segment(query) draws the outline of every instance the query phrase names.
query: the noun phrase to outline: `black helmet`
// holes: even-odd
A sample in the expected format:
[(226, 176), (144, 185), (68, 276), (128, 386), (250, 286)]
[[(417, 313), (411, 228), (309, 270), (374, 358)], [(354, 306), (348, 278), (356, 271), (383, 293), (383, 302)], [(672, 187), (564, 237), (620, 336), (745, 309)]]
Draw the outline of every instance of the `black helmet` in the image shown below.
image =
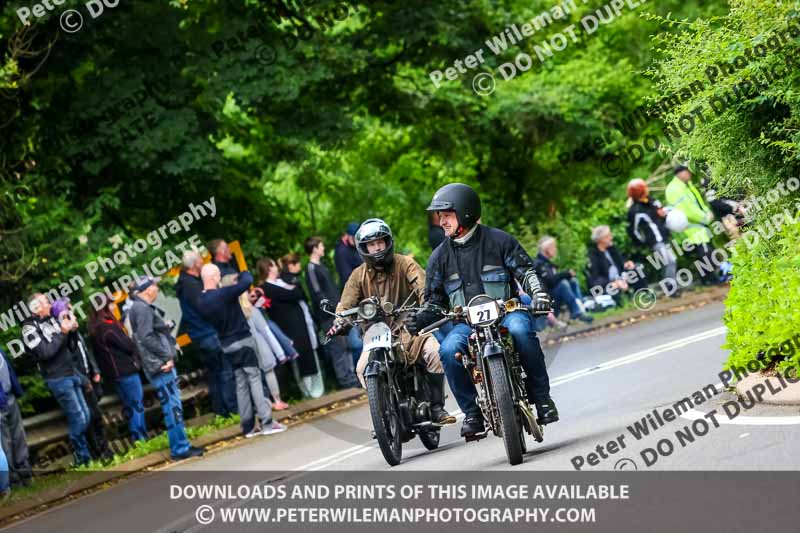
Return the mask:
[[(387, 269), (392, 265), (394, 260), (393, 247), (393, 236), (390, 227), (381, 219), (373, 218), (367, 220), (361, 224), (355, 235), (356, 247), (359, 254), (368, 265), (382, 270)], [(385, 239), (386, 247), (383, 251), (378, 252), (374, 254), (370, 254), (367, 249), (367, 243), (381, 239)]]
[(468, 231), (474, 227), (481, 216), (481, 203), (478, 195), (470, 186), (459, 183), (452, 183), (440, 188), (435, 194), (427, 210), (428, 211), (454, 211), (460, 226), (462, 227), (464, 231)]

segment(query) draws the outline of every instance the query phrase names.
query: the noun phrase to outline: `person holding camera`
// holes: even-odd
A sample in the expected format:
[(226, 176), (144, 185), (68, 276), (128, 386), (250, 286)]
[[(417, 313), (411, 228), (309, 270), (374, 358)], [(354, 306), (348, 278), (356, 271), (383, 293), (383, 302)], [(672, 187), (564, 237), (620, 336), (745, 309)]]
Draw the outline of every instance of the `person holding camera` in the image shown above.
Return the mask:
[[(99, 406), (99, 399), (103, 397), (103, 392), (98, 364), (80, 332), (76, 329), (69, 333), (67, 341), (71, 350), (76, 356), (76, 367), (83, 379), (83, 393), (85, 401), (90, 413), (90, 419), (86, 434), (87, 440), (92, 458), (96, 460), (110, 460), (113, 456), (104, 433), (103, 421), (103, 414)], [(51, 315), (59, 321), (63, 317), (68, 317), (78, 323), (68, 297), (54, 301), (51, 310)]]
[(69, 334), (77, 330), (79, 324), (72, 313), (63, 313), (57, 318), (51, 315), (52, 305), (46, 295), (36, 292), (28, 301), (28, 306), (33, 314), (22, 322), (22, 340), (27, 352), (38, 364), (42, 377), (61, 408), (67, 420), (70, 441), (72, 446), (76, 465), (86, 464), (92, 460), (85, 433), (92, 418), (83, 393), (84, 377), (76, 366), (77, 356), (75, 352), (76, 345), (69, 342)]

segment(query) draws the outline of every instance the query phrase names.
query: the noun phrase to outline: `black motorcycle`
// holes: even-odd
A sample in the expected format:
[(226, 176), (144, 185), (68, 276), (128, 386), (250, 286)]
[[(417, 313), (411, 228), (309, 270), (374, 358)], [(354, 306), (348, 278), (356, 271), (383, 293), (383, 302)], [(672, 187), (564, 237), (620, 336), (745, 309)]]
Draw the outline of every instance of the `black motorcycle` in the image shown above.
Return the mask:
[(405, 327), (403, 323), (406, 316), (418, 309), (414, 307), (395, 307), (392, 302), (382, 302), (375, 296), (362, 301), (357, 308), (337, 313), (327, 312), (363, 330), (364, 349), (370, 356), (364, 374), (375, 438), (387, 463), (392, 466), (399, 465), (402, 457), (402, 444), (417, 436), (428, 451), (439, 447), (440, 425), (431, 421), (430, 410), (430, 382), (426, 379), (427, 373), (421, 357), (416, 361), (411, 360), (412, 355), (407, 352), (401, 340), (401, 334)]
[[(496, 300), (487, 295), (478, 295), (471, 300), (466, 307), (457, 306), (443, 318), (420, 331), (420, 335), (429, 334), (451, 320), (464, 321), (474, 329), (469, 339), (467, 354), (456, 354), (470, 374), (477, 391), (479, 405), (490, 430), (503, 439), (510, 465), (521, 464), (526, 448), (524, 430), (538, 442), (543, 441), (543, 428), (538, 424), (529, 404), (524, 382), (525, 374), (510, 334), (500, 323), (508, 313), (519, 311), (532, 312), (531, 308), (522, 304), (516, 299), (506, 301)], [(467, 438), (467, 440), (478, 440), (486, 437), (486, 432)]]

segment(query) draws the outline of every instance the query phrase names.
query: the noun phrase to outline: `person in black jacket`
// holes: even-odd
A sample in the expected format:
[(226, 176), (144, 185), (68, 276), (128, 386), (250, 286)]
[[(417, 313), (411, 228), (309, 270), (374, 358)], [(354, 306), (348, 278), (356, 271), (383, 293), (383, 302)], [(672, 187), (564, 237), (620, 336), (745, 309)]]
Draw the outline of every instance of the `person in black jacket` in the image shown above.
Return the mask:
[(662, 279), (674, 279), (676, 274), (676, 258), (667, 245), (670, 238), (670, 232), (666, 226), (666, 213), (659, 201), (649, 198), (649, 187), (643, 179), (634, 179), (629, 182), (627, 190), (628, 195), (632, 202), (628, 212), (628, 235), (633, 243), (647, 248), (653, 252), (651, 263), (662, 265)]
[[(305, 251), (309, 254), (309, 262), (306, 268), (306, 281), (311, 297), (315, 321), (325, 332), (331, 328), (335, 317), (323, 311), (320, 306), (321, 300), (328, 300), (331, 310), (335, 309), (340, 299), (340, 292), (327, 268), (322, 262), (325, 252), (325, 245), (320, 237), (309, 237), (304, 244)], [(359, 382), (356, 376), (352, 357), (348, 348), (347, 342), (343, 337), (335, 336), (323, 348), (334, 371), (339, 386), (343, 388), (359, 388)]]
[(428, 213), (429, 217), (428, 241), (431, 251), (435, 250), (446, 238), (445, 232), (439, 224), (438, 214), (432, 212)]
[(212, 263), (216, 265), (220, 270), (221, 276), (239, 273), (240, 271), (239, 266), (229, 247), (228, 243), (222, 239), (214, 239), (207, 244), (207, 248), (212, 258)]
[(29, 459), (29, 451), (22, 417), (19, 405), (19, 400), (23, 395), (23, 390), (18, 380), (15, 372), (4, 352), (0, 348), (0, 446), (4, 451), (8, 461), (9, 481), (11, 485), (28, 485), (32, 474)]
[[(218, 267), (209, 263), (202, 268), (201, 275), (204, 286), (204, 291), (198, 300), (200, 314), (218, 333), (224, 355), (230, 359), (236, 381), (237, 401), (243, 436), (268, 435), (287, 429), (273, 419), (271, 407), (265, 396), (260, 369), (258, 363), (258, 347), (240, 303), (240, 299), (254, 281), (252, 276), (247, 270), (222, 281)], [(260, 425), (256, 425), (255, 414), (257, 413)]]
[(47, 297), (41, 293), (35, 293), (29, 300), (28, 304), (33, 314), (22, 322), (22, 340), (27, 352), (37, 362), (42, 376), (61, 408), (67, 420), (70, 440), (74, 451), (75, 465), (82, 465), (92, 461), (85, 433), (90, 421), (91, 416), (83, 394), (83, 387), (85, 379), (76, 367), (77, 356), (73, 350), (77, 347), (68, 343), (69, 334), (79, 328), (74, 316), (65, 315), (59, 320), (51, 316), (52, 305)]
[(340, 288), (343, 288), (350, 276), (353, 270), (362, 264), (363, 260), (360, 256), (355, 246), (355, 241), (354, 237), (360, 225), (356, 222), (351, 222), (347, 227), (345, 232), (336, 244), (334, 255), (335, 266), (340, 278)]
[(215, 329), (201, 317), (198, 300), (203, 291), (203, 284), (200, 275), (204, 262), (198, 251), (188, 250), (183, 254), (181, 271), (175, 287), (182, 313), (179, 331), (189, 335), (193, 347), (198, 353), (205, 366), (212, 409), (218, 416), (227, 417), (237, 413), (236, 385), (233, 369), (228, 358), (223, 355), (221, 343)]
[(593, 318), (585, 313), (582, 302), (582, 296), (575, 272), (571, 270), (567, 271), (558, 271), (557, 266), (551, 261), (557, 256), (557, 244), (555, 238), (548, 235), (539, 240), (539, 251), (534, 262), (534, 266), (544, 288), (554, 300), (556, 314), (560, 309), (562, 305), (566, 305), (570, 312), (570, 317), (588, 323), (592, 322)]
[(280, 259), (278, 263), (268, 258), (262, 258), (258, 264), (260, 276), (265, 276), (261, 287), (266, 297), (271, 300), (269, 316), (293, 342), (294, 349), (298, 352), (299, 358), (292, 362), (292, 369), (299, 387), (305, 397), (319, 398), (324, 392), (324, 385), (316, 354), (318, 343), (315, 325), (306, 301), (305, 295), (300, 283), (301, 262), (298, 254), (287, 254)]
[[(109, 448), (104, 432), (104, 423), (103, 414), (99, 406), (99, 399), (103, 397), (102, 380), (99, 368), (93, 354), (89, 349), (83, 337), (77, 329), (68, 334), (68, 342), (77, 357), (76, 367), (84, 378), (83, 391), (84, 398), (90, 413), (90, 420), (86, 432), (87, 441), (92, 458), (96, 460), (107, 460), (112, 458), (113, 454)], [(73, 309), (68, 298), (54, 301), (51, 312), (54, 318), (59, 319), (66, 315), (74, 316)]]
[[(428, 208), (429, 212), (436, 212), (447, 237), (431, 255), (426, 272), (425, 307), (406, 321), (407, 328), (413, 335), (442, 317), (442, 311), (460, 305), (467, 305), (475, 296), (486, 294), (493, 298), (506, 300), (518, 294), (517, 282), (532, 300), (531, 307), (540, 315), (550, 313), (552, 301), (542, 288), (531, 258), (514, 237), (504, 231), (480, 224), (481, 206), (478, 194), (469, 186), (457, 182), (443, 187), (436, 192)], [(526, 374), (525, 383), (528, 400), (535, 404), (540, 424), (552, 423), (558, 421), (558, 412), (550, 394), (550, 386), (543, 352), (536, 334), (532, 316), (528, 312), (516, 311), (507, 315), (502, 323), (510, 332)], [(476, 401), (477, 393), (471, 378), (456, 354), (466, 352), (471, 329), (467, 324), (450, 322), (440, 329), (440, 358), (451, 389), (465, 417), (460, 434), (469, 439), (485, 435), (483, 416)]]
[(102, 375), (106, 381), (114, 386), (123, 405), (123, 415), (127, 420), (132, 441), (148, 439), (143, 400), (143, 389), (140, 376), (141, 362), (133, 340), (129, 337), (121, 323), (115, 318), (114, 311), (117, 305), (112, 301), (108, 301), (103, 308), (92, 313), (89, 325), (89, 331), (94, 353)]
[(589, 247), (588, 257), (589, 283), (593, 295), (606, 293), (612, 296), (619, 304), (622, 293), (647, 288), (647, 282), (641, 265), (637, 267), (633, 261), (623, 259), (621, 255), (613, 245), (613, 236), (608, 225), (602, 225), (592, 229), (592, 239), (593, 245)]

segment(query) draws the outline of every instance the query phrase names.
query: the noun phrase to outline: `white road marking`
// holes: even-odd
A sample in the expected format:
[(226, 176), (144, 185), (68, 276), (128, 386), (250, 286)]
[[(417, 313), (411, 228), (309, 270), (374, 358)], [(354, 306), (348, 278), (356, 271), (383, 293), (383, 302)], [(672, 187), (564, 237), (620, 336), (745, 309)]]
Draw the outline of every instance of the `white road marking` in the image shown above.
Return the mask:
[[(370, 441), (368, 444), (358, 445), (333, 455), (318, 460), (296, 468), (292, 470), (299, 471), (314, 471), (323, 469), (370, 450), (375, 450), (378, 446), (376, 442)], [(451, 413), (458, 420), (464, 416), (460, 409)]]
[(594, 373), (605, 371), (621, 366), (646, 359), (665, 352), (679, 348), (724, 334), (728, 330), (724, 327), (720, 327), (688, 337), (674, 341), (652, 348), (638, 352), (609, 361), (594, 366), (557, 377), (551, 381), (551, 387), (557, 386)]
[[(558, 386), (595, 373), (605, 371), (652, 357), (659, 354), (724, 334), (728, 330), (724, 327), (719, 327), (688, 337), (674, 341), (652, 348), (631, 354), (584, 369), (559, 376), (551, 381), (551, 388)], [(349, 458), (377, 448), (377, 443), (371, 442), (364, 445), (359, 445), (296, 468), (293, 470), (320, 470), (341, 462)], [(462, 418), (464, 414), (458, 411), (457, 418)]]
[[(779, 416), (753, 417), (740, 415), (731, 420), (725, 416), (716, 417), (718, 423), (722, 425), (742, 425), (765, 426), (795, 425), (800, 424), (800, 416)], [(697, 420), (705, 417), (706, 413), (694, 409), (690, 409), (680, 416), (689, 420)]]

